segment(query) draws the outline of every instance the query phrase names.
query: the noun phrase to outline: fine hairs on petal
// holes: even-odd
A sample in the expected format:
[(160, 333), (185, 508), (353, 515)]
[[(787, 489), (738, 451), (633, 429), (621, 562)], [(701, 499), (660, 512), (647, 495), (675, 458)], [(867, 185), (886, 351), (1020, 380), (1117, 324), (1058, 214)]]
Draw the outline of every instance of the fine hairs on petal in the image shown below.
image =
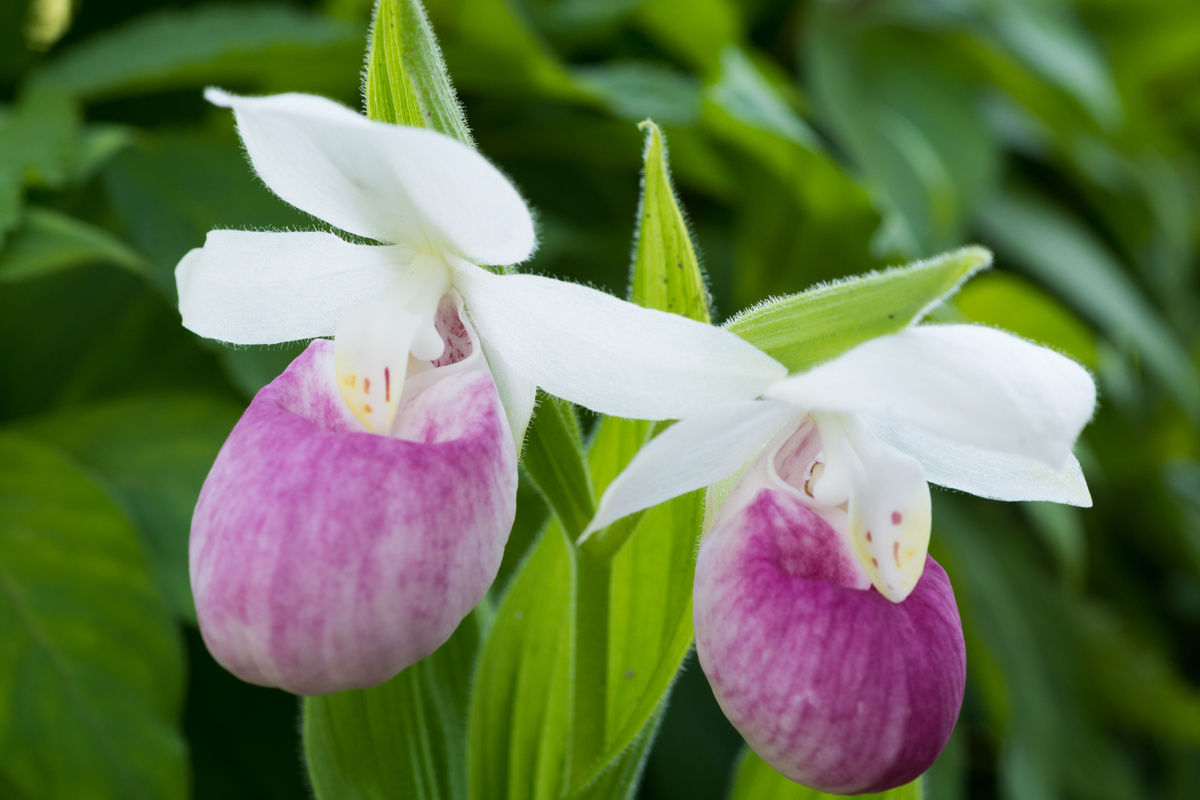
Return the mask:
[(742, 466), (783, 425), (796, 415), (796, 411), (785, 404), (762, 401), (718, 404), (706, 411), (676, 423), (646, 444), (606, 490), (591, 521), (584, 532), (585, 536), (627, 515), (714, 483)]
[(608, 415), (644, 419), (680, 419), (718, 403), (752, 399), (786, 374), (786, 368), (732, 333), (673, 314), (642, 308), (587, 287), (532, 275), (494, 275), (457, 259), (448, 259), (455, 273), (454, 280), (484, 341), (513, 369), (552, 394)]
[(345, 314), (357, 304), (385, 296), (398, 282), (398, 267), (411, 261), (416, 251), (408, 245), (370, 246), (352, 244), (325, 232), (264, 232), (215, 230), (208, 233), (204, 247), (190, 250), (175, 270), (183, 326), (204, 337), (235, 344), (272, 344), (333, 335)]
[(446, 250), (479, 264), (511, 264), (527, 260), (536, 245), (533, 221), (526, 204), (506, 177), (476, 151), (454, 139), (430, 130), (374, 122), (328, 99), (304, 94), (283, 94), (264, 97), (239, 97), (211, 88), (205, 94), (212, 103), (234, 109), (244, 146), (259, 177), (283, 200), (347, 232), (386, 243), (404, 243), (437, 252)]
[(1095, 406), (1095, 384), (1085, 369), (1068, 358), (1004, 332), (978, 325), (928, 325), (873, 339), (805, 373), (789, 377), (771, 387), (766, 395), (810, 410), (859, 413), (897, 420), (952, 440), (985, 449), (1037, 459), (1056, 469), (1064, 464), (1079, 433), (1091, 417)]

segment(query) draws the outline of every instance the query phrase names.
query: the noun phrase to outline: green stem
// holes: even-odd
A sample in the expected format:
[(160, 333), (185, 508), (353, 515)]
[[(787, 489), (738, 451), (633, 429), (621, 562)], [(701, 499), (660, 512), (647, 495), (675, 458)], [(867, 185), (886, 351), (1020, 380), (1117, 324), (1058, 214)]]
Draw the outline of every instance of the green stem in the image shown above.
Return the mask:
[(523, 464), (561, 522), (569, 538), (574, 540), (582, 531), (595, 513), (595, 500), (574, 410), (571, 404), (539, 390), (539, 406), (526, 438)]
[(604, 752), (608, 663), (608, 643), (611, 567), (609, 559), (596, 559), (577, 551), (577, 590), (575, 643), (576, 651), (574, 701), (574, 726), (571, 757), (570, 782), (574, 783), (592, 767), (595, 760)]

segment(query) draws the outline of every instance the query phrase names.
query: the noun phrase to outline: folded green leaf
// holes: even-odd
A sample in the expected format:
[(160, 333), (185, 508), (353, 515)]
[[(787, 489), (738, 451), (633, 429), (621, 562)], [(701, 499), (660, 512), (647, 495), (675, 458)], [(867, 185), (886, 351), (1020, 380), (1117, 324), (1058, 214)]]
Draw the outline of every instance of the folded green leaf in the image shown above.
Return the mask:
[(573, 537), (583, 530), (594, 514), (595, 501), (584, 457), (574, 407), (568, 402), (539, 391), (539, 403), (537, 412), (528, 429), (522, 462), (529, 475), (534, 480), (569, 535)]
[[(739, 759), (735, 772), (735, 778), (728, 800), (835, 800), (842, 796), (828, 794), (797, 784), (778, 774), (751, 750), (747, 747)], [(879, 793), (856, 795), (863, 800), (924, 800), (921, 778), (909, 784)]]
[(604, 771), (583, 787), (568, 794), (569, 800), (632, 800), (637, 796), (640, 782), (663, 716), (665, 708), (661, 705), (652, 718), (618, 757), (607, 765)]
[[(582, 543), (578, 559), (579, 575), (576, 720), (571, 797), (624, 796), (641, 767), (642, 754), (649, 750), (669, 689), (692, 644), (691, 598), (695, 551), (703, 514), (701, 493), (692, 493), (646, 511), (639, 517), (619, 522)], [(646, 121), (645, 167), (631, 293), (636, 303), (705, 322), (709, 321), (709, 299), (697, 258), (671, 184), (663, 138), (657, 126)], [(589, 468), (600, 491), (626, 466), (656, 427), (641, 421), (607, 418), (599, 422), (588, 452)], [(596, 634), (606, 629), (605, 639)]]
[[(603, 735), (593, 739), (601, 743), (576, 770), (571, 790), (577, 793), (614, 768), (623, 753), (654, 725), (682, 663), (691, 648), (693, 635), (691, 602), (695, 554), (703, 519), (702, 494), (697, 491), (648, 510), (639, 519), (629, 539), (614, 557), (608, 575), (608, 590), (604, 596), (608, 635), (602, 651), (607, 666), (602, 685), (580, 683), (578, 690), (601, 695), (605, 702), (588, 724)], [(580, 596), (580, 605), (600, 599)], [(580, 637), (587, 630), (581, 622)]]
[(429, 657), (409, 667), (392, 680), (376, 688), (305, 699), (303, 722), (305, 756), (315, 796), (320, 800), (371, 798), (412, 798), (416, 800), (462, 800), (467, 797), (466, 725), (469, 684), (474, 662), (492, 613), (488, 600), (464, 620), (449, 641)]
[(446, 70), (440, 49), (420, 0), (378, 0), (372, 25), (365, 80), (366, 111), (370, 118), (390, 123), (429, 128), (451, 136), (468, 145), (474, 144), (467, 123)]
[(654, 122), (648, 120), (639, 126), (646, 134), (643, 177), (631, 288), (632, 301), (642, 306), (678, 314), (707, 323), (710, 318), (710, 301), (696, 254), (689, 236), (687, 223), (675, 198), (669, 172), (666, 145), (660, 130)]
[(17, 434), (0, 433), (0, 774), (26, 796), (40, 798), (96, 798), (100, 800), (182, 800), (188, 795), (185, 745), (177, 728), (183, 700), (183, 653), (172, 621), (148, 574), (143, 553), (133, 529), (104, 493), (57, 452)]
[(0, 283), (37, 277), (47, 273), (95, 263), (111, 264), (141, 274), (148, 274), (148, 264), (140, 255), (118, 238), (98, 227), (50, 209), (31, 207), (26, 212), (23, 225), (14, 231), (5, 248), (0, 251)]
[[(573, 548), (556, 519), (548, 527), (516, 575), (497, 610), (495, 624), (481, 652), (470, 697), (468, 739), (468, 797), (474, 800), (554, 800), (565, 788), (565, 773), (572, 735), (576, 576)], [(603, 635), (592, 630), (587, 635)]]
[(917, 321), (958, 289), (965, 280), (991, 264), (991, 254), (983, 248), (968, 247), (900, 268), (894, 268), (817, 287), (802, 293), (768, 301), (741, 313), (725, 324), (727, 328), (740, 335), (781, 362), (792, 372), (804, 371), (872, 338), (899, 331)]

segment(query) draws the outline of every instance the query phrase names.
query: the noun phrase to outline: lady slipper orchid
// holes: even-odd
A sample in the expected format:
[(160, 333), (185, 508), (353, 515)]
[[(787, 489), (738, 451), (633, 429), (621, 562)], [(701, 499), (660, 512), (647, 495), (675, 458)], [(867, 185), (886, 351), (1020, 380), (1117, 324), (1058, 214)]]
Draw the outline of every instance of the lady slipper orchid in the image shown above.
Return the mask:
[(1091, 498), (1071, 448), (1095, 406), (1095, 387), (1087, 371), (1067, 358), (1001, 331), (970, 325), (930, 325), (871, 340), (822, 365), (765, 386), (759, 400), (720, 404), (674, 425), (648, 444), (608, 488), (585, 535), (637, 510), (719, 481), (751, 462), (712, 519), (699, 550), (693, 593), (697, 655), (724, 712), (762, 758), (790, 779), (834, 794), (877, 792), (913, 780), (932, 764), (953, 731), (965, 686), (965, 653), (959, 617), (948, 577), (927, 553), (931, 520), (928, 482), (998, 500), (1045, 500), (1088, 507)]
[(209, 89), (208, 100), (234, 110), (242, 142), (259, 177), (282, 199), (347, 233), (381, 244), (353, 243), (331, 233), (214, 231), (180, 262), (176, 274), (184, 325), (200, 335), (237, 344), (268, 344), (333, 335), (333, 342), (315, 341), (282, 375), (259, 393), (227, 441), (204, 486), (193, 522), (189, 563), (201, 632), (216, 659), (245, 680), (312, 695), (378, 684), (436, 649), (485, 593), (497, 571), (515, 509), (516, 459), (538, 387), (603, 413), (650, 419), (685, 417), (714, 402), (754, 397), (762, 381), (782, 377), (783, 367), (733, 335), (675, 315), (646, 310), (595, 290), (532, 275), (494, 274), (475, 264), (509, 265), (529, 258), (536, 244), (531, 213), (509, 181), (477, 152), (435, 131), (375, 123), (327, 99), (295, 94), (247, 99)]

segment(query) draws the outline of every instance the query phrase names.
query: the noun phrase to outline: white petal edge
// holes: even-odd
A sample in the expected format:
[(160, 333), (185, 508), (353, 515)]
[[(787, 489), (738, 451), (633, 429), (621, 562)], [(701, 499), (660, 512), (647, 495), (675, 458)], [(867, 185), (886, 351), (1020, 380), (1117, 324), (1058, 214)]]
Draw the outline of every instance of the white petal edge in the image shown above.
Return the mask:
[(401, 246), (370, 246), (351, 244), (331, 234), (315, 232), (257, 232), (217, 230), (209, 232), (205, 245), (186, 254), (175, 270), (183, 326), (201, 336), (237, 344), (272, 344), (333, 335), (346, 312), (360, 303), (384, 296), (397, 284), (403, 268), (415, 256), (412, 248)]
[(478, 337), (481, 347), (506, 414), (518, 456), (522, 452), (525, 433), (534, 412), (537, 387), (505, 362), (501, 354), (490, 346), (483, 337)]
[(611, 483), (600, 500), (596, 514), (584, 532), (584, 537), (627, 515), (711, 484), (742, 468), (764, 445), (781, 426), (797, 417), (797, 412), (786, 404), (763, 401), (743, 401), (715, 405), (696, 415), (677, 422), (645, 445), (622, 472)]
[(810, 411), (856, 412), (891, 418), (920, 427), (946, 439), (991, 450), (1037, 459), (1057, 468), (1065, 464), (1077, 435), (1094, 414), (1095, 386), (1089, 372), (1071, 359), (1002, 331), (978, 325), (927, 325), (871, 340), (803, 374), (790, 377), (767, 390), (767, 397), (788, 401)]
[(408, 244), (437, 253), (445, 249), (480, 264), (512, 264), (528, 259), (537, 244), (529, 208), (507, 178), (479, 153), (449, 137), (431, 130), (374, 122), (335, 102), (318, 96), (292, 93), (261, 97), (239, 97), (211, 88), (205, 94), (210, 103), (234, 109), (241, 137), (258, 176), (283, 200), (343, 230), (388, 243)]
[(924, 467), (927, 481), (938, 485), (990, 499), (1005, 501), (1046, 501), (1091, 508), (1092, 500), (1080, 464), (1072, 454), (1061, 468), (1055, 469), (1037, 460), (983, 449), (949, 440), (910, 425), (863, 415), (860, 419), (876, 436), (917, 459)]
[(717, 403), (753, 399), (786, 374), (784, 366), (730, 332), (677, 315), (643, 308), (585, 286), (532, 275), (496, 275), (459, 260), (447, 259), (455, 272), (454, 285), (463, 293), (473, 320), (490, 348), (497, 350), (511, 367), (548, 392), (601, 413), (628, 418), (656, 420), (685, 418)]

